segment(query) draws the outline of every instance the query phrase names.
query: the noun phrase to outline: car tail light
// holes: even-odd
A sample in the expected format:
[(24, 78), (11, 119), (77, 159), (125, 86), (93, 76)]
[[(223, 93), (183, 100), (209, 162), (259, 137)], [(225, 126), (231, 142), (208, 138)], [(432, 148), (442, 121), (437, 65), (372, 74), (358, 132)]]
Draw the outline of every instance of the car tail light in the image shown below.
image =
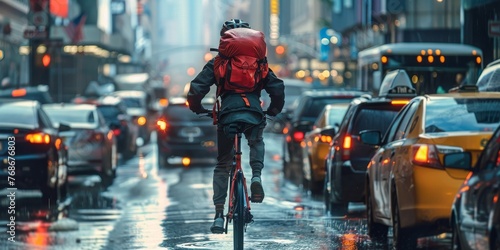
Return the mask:
[(137, 124), (140, 126), (144, 126), (146, 123), (147, 122), (146, 117), (142, 116), (141, 116), (137, 118)]
[(434, 146), (436, 145), (422, 144), (417, 144), (412, 146), (412, 163), (418, 165), (435, 168), (442, 169), (444, 169), (443, 168), (438, 157), (437, 150), (438, 149)]
[(42, 133), (30, 133), (25, 136), (25, 139), (31, 143), (36, 144), (49, 144), (50, 142), (50, 137), (48, 134)]
[(23, 89), (18, 89), (12, 90), (11, 94), (13, 98), (14, 97), (19, 97), (26, 96), (27, 92), (26, 89), (22, 88)]
[(297, 131), (293, 133), (293, 138), (295, 141), (296, 142), (301, 142), (304, 138), (304, 132), (300, 131)]
[(320, 141), (324, 143), (328, 143), (332, 142), (332, 137), (327, 135), (321, 135), (319, 138)]
[(157, 122), (157, 126), (160, 131), (165, 132), (167, 129), (167, 122), (164, 120), (158, 120)]
[(93, 142), (102, 142), (104, 135), (101, 133), (97, 132), (94, 132), (90, 133), (90, 135), (88, 139), (88, 141)]
[(349, 160), (350, 158), (350, 152), (352, 145), (352, 138), (350, 135), (346, 135), (342, 144), (342, 160), (345, 161)]
[(117, 128), (118, 129), (113, 129), (113, 133), (115, 136), (119, 136), (121, 134), (121, 130)]

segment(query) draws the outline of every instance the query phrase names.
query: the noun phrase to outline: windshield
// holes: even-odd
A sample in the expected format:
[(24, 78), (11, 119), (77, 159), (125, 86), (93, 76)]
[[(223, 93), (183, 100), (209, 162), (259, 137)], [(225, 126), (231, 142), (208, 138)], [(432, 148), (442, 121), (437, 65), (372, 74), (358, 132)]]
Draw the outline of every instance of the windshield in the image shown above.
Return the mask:
[(429, 101), (426, 108), (425, 121), (425, 133), (442, 132), (449, 132), (468, 131), (472, 132), (493, 131), (497, 128), (500, 122), (500, 100), (496, 99), (476, 99), (444, 98)]

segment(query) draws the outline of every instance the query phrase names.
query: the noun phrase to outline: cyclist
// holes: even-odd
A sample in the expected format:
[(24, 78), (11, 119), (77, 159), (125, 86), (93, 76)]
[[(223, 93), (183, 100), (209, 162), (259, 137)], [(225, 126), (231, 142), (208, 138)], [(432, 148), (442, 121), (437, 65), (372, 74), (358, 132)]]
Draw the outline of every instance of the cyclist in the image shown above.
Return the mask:
[[(215, 214), (214, 221), (210, 229), (212, 233), (224, 233), (224, 217), (223, 213), (227, 195), (229, 174), (233, 159), (233, 143), (234, 135), (228, 130), (229, 124), (234, 123), (244, 122), (246, 129), (244, 133), (250, 149), (249, 161), (252, 171), (252, 177), (250, 186), (252, 202), (261, 203), (264, 198), (264, 191), (262, 186), (261, 171), (264, 166), (264, 156), (265, 150), (263, 138), (263, 131), (266, 125), (266, 117), (260, 104), (261, 89), (259, 88), (253, 92), (245, 94), (250, 105), (243, 100), (240, 94), (231, 93), (230, 91), (221, 94), (221, 102), (220, 111), (218, 115), (217, 130), (217, 137), (218, 153), (217, 162), (213, 176), (213, 201), (215, 208)], [(190, 109), (197, 114), (207, 113), (213, 111), (205, 109), (201, 104), (201, 101), (210, 90), (211, 85), (216, 84), (216, 79), (214, 73), (214, 58), (206, 63), (202, 70), (191, 82), (189, 91), (187, 97)], [(270, 106), (267, 110), (267, 115), (271, 116), (275, 116), (280, 113), (284, 105), (284, 83), (269, 69), (267, 77), (262, 80), (260, 84), (270, 96), (271, 100)], [(236, 28), (250, 28), (249, 24), (239, 19), (232, 19), (225, 22), (222, 26), (220, 33), (221, 37), (228, 30)]]

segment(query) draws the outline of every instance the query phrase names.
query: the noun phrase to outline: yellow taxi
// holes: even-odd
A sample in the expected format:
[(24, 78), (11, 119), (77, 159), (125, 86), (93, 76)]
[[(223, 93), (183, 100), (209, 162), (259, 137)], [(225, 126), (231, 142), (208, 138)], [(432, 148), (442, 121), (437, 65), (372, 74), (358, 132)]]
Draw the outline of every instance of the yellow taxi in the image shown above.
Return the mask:
[(397, 249), (410, 249), (415, 247), (417, 238), (449, 232), (450, 211), (456, 192), (470, 172), (470, 168), (450, 167), (443, 167), (443, 154), (455, 152), (469, 152), (472, 156), (472, 164), (476, 162), (481, 152), (495, 129), (500, 123), (500, 93), (488, 92), (460, 92), (454, 93), (419, 96), (412, 99), (398, 114), (385, 135), (378, 131), (360, 131), (360, 138), (363, 143), (379, 147), (367, 166), (366, 179), (366, 198), (368, 233), (371, 238), (377, 241), (386, 241), (389, 226), (393, 228), (393, 246)]
[(303, 163), (304, 161), (303, 168), (304, 178), (307, 182), (308, 187), (312, 194), (319, 194), (323, 191), (325, 172), (325, 157), (327, 156), (332, 138), (337, 131), (350, 103), (336, 103), (334, 104), (327, 104), (322, 111), (316, 120), (311, 131), (307, 132), (304, 137), (305, 147), (303, 147)]

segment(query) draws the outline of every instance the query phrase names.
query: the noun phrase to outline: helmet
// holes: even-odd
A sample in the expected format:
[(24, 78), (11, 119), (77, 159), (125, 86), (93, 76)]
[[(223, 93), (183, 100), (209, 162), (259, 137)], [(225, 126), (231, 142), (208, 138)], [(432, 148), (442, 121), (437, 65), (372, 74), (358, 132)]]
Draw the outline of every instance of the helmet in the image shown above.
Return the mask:
[(245, 22), (240, 19), (230, 19), (232, 20), (225, 21), (221, 28), (220, 35), (221, 36), (228, 30), (236, 28), (251, 28), (249, 24)]

